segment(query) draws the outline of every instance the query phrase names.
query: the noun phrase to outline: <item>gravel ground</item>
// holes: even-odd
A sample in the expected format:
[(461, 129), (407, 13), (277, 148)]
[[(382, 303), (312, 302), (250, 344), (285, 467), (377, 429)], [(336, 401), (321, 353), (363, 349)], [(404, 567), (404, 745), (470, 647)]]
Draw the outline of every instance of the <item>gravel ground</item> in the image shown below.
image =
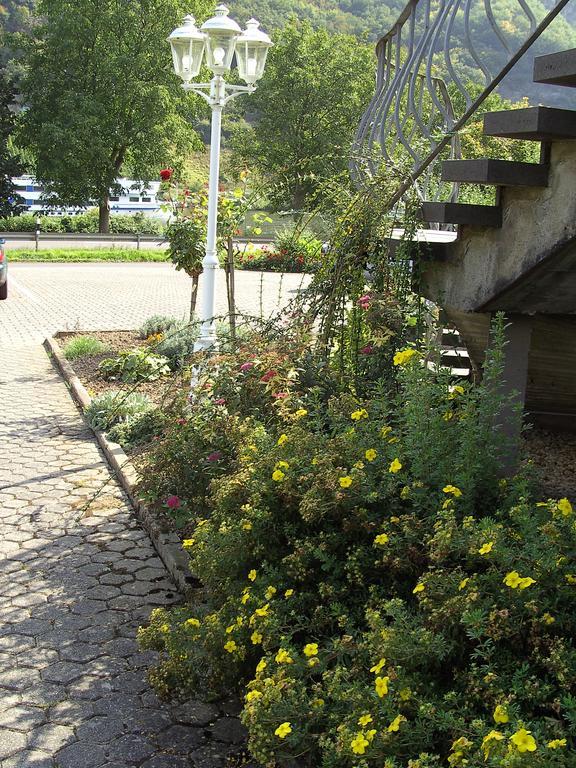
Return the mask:
[(524, 454), (526, 458), (532, 461), (536, 469), (539, 480), (541, 482), (543, 494), (552, 498), (561, 497), (567, 497), (576, 502), (576, 434), (552, 432), (537, 429), (533, 429), (526, 432), (524, 438)]

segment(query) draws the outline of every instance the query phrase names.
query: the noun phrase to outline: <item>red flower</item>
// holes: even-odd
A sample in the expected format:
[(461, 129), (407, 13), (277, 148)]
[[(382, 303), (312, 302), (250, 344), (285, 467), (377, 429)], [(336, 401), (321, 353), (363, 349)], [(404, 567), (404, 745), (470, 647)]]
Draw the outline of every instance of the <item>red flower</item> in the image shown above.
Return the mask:
[(251, 368), (255, 366), (253, 362), (244, 362), (240, 367), (240, 371), (244, 372), (251, 369)]
[(224, 398), (220, 398), (215, 400), (214, 399), (214, 404), (217, 405), (222, 405), (222, 406), (226, 404), (226, 399)]
[(286, 392), (281, 392), (277, 393), (274, 393), (273, 396), (276, 399), (284, 399), (288, 397), (290, 395)]
[(187, 422), (188, 421), (184, 418), (181, 418), (177, 419), (177, 424), (181, 425), (185, 425)]
[(160, 177), (162, 181), (169, 181), (173, 174), (173, 169), (169, 168), (165, 168), (167, 169), (162, 169), (160, 172)]
[(268, 382), (273, 378), (278, 375), (277, 371), (273, 369), (270, 369), (262, 376), (260, 381), (264, 383)]
[(175, 509), (179, 507), (181, 503), (179, 497), (175, 495), (170, 495), (166, 500), (166, 505), (171, 509)]
[(360, 349), (360, 354), (367, 355), (369, 355), (373, 353), (374, 349), (373, 345), (369, 344)]

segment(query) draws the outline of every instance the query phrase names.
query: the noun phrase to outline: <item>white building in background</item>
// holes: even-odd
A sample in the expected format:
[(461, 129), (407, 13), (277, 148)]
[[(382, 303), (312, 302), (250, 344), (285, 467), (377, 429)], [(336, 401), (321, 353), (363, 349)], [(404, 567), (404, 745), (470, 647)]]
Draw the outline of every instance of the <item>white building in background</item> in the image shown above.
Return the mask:
[[(161, 210), (157, 196), (160, 186), (160, 182), (150, 182), (145, 189), (136, 181), (121, 177), (117, 181), (121, 188), (121, 194), (110, 194), (110, 205), (111, 213), (127, 214), (142, 213), (149, 216), (166, 218), (165, 214)], [(73, 215), (86, 211), (85, 207), (50, 207), (46, 200), (41, 201), (44, 189), (32, 176), (24, 175), (12, 179), (18, 193), (25, 201), (26, 211), (33, 213), (67, 213)], [(96, 207), (96, 202), (92, 205), (87, 207)]]

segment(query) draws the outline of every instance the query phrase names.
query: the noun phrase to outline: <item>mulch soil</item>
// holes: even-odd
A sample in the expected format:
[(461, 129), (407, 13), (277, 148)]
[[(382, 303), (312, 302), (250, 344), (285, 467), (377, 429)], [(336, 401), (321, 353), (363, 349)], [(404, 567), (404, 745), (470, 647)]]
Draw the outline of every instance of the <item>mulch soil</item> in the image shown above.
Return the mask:
[(151, 382), (140, 382), (136, 384), (105, 380), (98, 371), (98, 367), (101, 361), (107, 358), (116, 356), (119, 352), (131, 350), (137, 348), (146, 348), (145, 341), (134, 331), (127, 330), (111, 331), (65, 332), (57, 334), (57, 338), (63, 349), (69, 341), (78, 336), (89, 336), (97, 339), (106, 345), (107, 351), (101, 354), (85, 356), (69, 361), (76, 374), (89, 393), (93, 397), (107, 391), (118, 390), (125, 392), (135, 391), (148, 397), (157, 405), (162, 405), (169, 401), (185, 384), (182, 374), (178, 372), (160, 378)]

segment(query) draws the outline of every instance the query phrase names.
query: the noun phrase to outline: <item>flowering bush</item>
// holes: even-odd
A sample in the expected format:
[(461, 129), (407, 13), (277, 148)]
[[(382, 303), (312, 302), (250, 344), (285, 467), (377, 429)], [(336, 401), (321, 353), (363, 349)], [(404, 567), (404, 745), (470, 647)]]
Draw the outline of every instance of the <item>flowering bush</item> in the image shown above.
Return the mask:
[(257, 248), (246, 248), (237, 252), (236, 257), (236, 265), (238, 269), (284, 272), (309, 273), (316, 272), (322, 262), (321, 242), (313, 236), (287, 231), (277, 235), (275, 243), (271, 245), (262, 245)]
[(294, 349), (294, 366), (277, 349), (275, 362), (260, 360), (260, 349), (234, 372), (229, 359), (217, 359), (209, 398), (196, 408), (193, 425), (181, 424), (182, 440), (166, 442), (152, 464), (159, 475), (144, 483), (166, 500), (177, 491), (177, 508), (185, 507), (193, 523), (184, 542), (193, 572), (202, 576), (209, 603), (154, 612), (150, 626), (140, 631), (142, 645), (163, 651), (162, 661), (150, 675), (160, 693), (239, 690), (245, 696), (243, 719), (249, 730), (251, 752), (263, 765), (335, 768), (396, 768), (568, 766), (576, 760), (573, 731), (576, 721), (576, 620), (573, 609), (576, 539), (573, 511), (570, 500), (535, 500), (527, 476), (502, 481), (500, 467), (507, 446), (494, 426), (503, 404), (497, 393), (502, 360), (498, 347), (488, 360), (482, 385), (453, 384), (448, 377), (428, 369), (417, 350), (405, 346), (394, 353), (395, 386), (379, 385), (361, 402), (344, 388), (328, 397), (321, 377), (305, 387), (304, 352)]

